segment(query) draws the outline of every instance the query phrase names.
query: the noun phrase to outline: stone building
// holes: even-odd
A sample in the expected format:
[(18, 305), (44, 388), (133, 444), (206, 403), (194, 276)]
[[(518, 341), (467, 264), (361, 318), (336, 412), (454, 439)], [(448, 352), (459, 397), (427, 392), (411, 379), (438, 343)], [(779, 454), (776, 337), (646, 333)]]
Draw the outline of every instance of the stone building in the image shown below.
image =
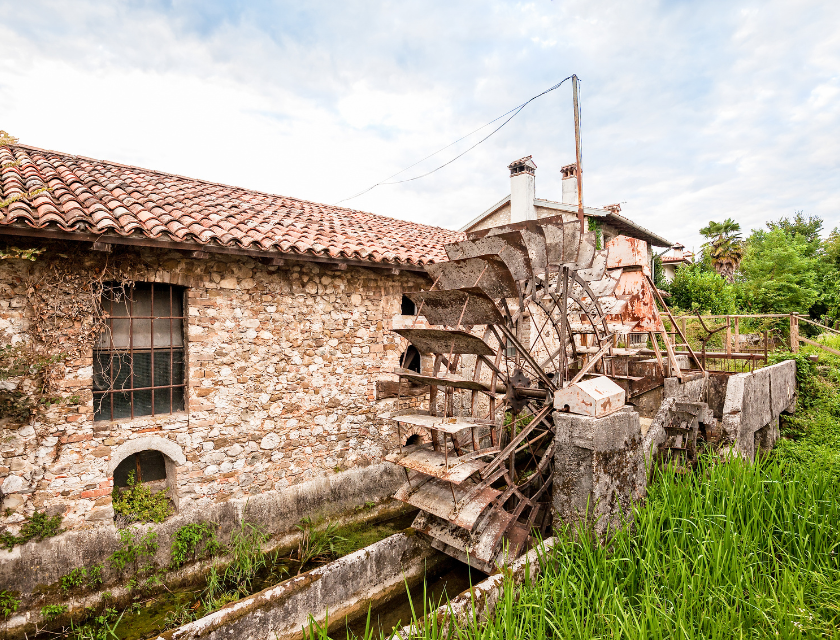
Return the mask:
[[(397, 443), (391, 416), (396, 400), (376, 388), (399, 363), (404, 347), (389, 329), (409, 312), (402, 293), (429, 285), (422, 264), (446, 258), (442, 245), (463, 238), (461, 233), (360, 212), (21, 145), (0, 146), (0, 230), (6, 259), (0, 261), (0, 340), (7, 361), (24, 360), (38, 375), (13, 375), (2, 382), (0, 407), (7, 408), (39, 385), (41, 404), (24, 412), (5, 410), (0, 429), (0, 483), (3, 507), (0, 526), (13, 533), (36, 510), (62, 515), (65, 530), (113, 527), (112, 489), (133, 471), (138, 479), (167, 487), (178, 514), (208, 512), (226, 500), (272, 494), (278, 503), (302, 483), (368, 469), (372, 498), (385, 497), (392, 489), (381, 468), (383, 455)], [(311, 511), (330, 499), (329, 483), (316, 483), (306, 496)], [(33, 260), (19, 258), (34, 248)]]

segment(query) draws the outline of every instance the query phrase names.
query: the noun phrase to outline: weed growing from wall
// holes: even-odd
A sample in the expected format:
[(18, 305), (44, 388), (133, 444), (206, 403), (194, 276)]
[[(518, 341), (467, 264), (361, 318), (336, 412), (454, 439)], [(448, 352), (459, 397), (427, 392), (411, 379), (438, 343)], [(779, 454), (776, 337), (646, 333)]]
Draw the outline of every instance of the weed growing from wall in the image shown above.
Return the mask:
[(7, 618), (18, 609), (21, 601), (17, 598), (13, 592), (4, 590), (0, 592), (0, 614), (3, 618)]
[(41, 612), (42, 617), (49, 622), (54, 620), (68, 611), (68, 606), (63, 604), (55, 604), (42, 607)]
[(130, 471), (127, 478), (128, 488), (122, 489), (115, 487), (112, 493), (112, 502), (114, 511), (116, 515), (118, 526), (124, 527), (134, 522), (151, 522), (160, 523), (173, 512), (166, 490), (153, 493), (147, 485), (136, 482), (135, 471)]
[(174, 539), (171, 549), (171, 558), (170, 567), (175, 570), (188, 561), (193, 561), (200, 558), (216, 555), (226, 548), (219, 542), (216, 535), (215, 523), (189, 523), (181, 527), (175, 532)]
[(0, 533), (0, 544), (8, 550), (12, 550), (15, 545), (23, 544), (32, 540), (42, 540), (59, 534), (62, 530), (60, 526), (63, 518), (59, 515), (48, 517), (46, 513), (35, 511), (30, 520), (21, 527), (20, 534), (16, 536), (8, 532)]
[(85, 567), (77, 567), (64, 576), (59, 579), (59, 586), (66, 595), (69, 591), (80, 588), (85, 587), (93, 589), (99, 586), (103, 583), (103, 579), (102, 575), (103, 565), (99, 564), (89, 568)]
[(138, 528), (128, 528), (119, 530), (121, 545), (109, 558), (112, 567), (121, 573), (130, 567), (133, 576), (129, 581), (129, 587), (132, 588), (137, 585), (138, 578), (148, 575), (154, 571), (155, 567), (151, 561), (158, 548), (157, 535), (156, 531), (148, 531), (144, 533)]

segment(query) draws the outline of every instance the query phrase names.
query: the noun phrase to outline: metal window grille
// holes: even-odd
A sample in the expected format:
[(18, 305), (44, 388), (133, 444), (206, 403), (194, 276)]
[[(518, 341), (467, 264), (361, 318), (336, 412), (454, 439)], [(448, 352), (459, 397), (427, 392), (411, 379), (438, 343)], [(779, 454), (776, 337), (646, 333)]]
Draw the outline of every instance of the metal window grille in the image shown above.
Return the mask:
[(184, 288), (167, 284), (136, 283), (132, 286), (112, 285), (105, 288), (102, 303), (107, 319), (93, 352), (94, 420), (113, 420), (148, 415), (166, 414), (185, 410)]

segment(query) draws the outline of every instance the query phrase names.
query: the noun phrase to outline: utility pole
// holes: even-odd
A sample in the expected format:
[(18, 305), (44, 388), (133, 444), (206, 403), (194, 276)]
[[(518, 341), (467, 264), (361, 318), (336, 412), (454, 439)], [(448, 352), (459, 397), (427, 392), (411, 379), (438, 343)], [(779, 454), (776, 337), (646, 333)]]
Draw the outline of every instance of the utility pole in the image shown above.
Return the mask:
[(578, 203), (578, 209), (577, 216), (580, 223), (581, 235), (586, 231), (584, 221), (582, 179), (581, 152), (580, 118), (579, 89), (578, 85), (579, 81), (577, 75), (572, 75), (574, 116), (576, 152), (576, 164)]

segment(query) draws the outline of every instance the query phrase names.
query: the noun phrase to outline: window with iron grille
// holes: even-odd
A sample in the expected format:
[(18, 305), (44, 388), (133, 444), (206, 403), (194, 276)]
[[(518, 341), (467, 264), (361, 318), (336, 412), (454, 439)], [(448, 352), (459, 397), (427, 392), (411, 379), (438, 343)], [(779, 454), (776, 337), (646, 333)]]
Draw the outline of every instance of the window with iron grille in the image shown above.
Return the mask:
[(112, 420), (170, 413), (184, 410), (185, 397), (184, 302), (184, 288), (167, 284), (136, 283), (131, 286), (114, 285), (106, 287), (102, 301), (103, 311), (106, 315), (106, 325), (100, 335), (93, 353), (94, 420)]

